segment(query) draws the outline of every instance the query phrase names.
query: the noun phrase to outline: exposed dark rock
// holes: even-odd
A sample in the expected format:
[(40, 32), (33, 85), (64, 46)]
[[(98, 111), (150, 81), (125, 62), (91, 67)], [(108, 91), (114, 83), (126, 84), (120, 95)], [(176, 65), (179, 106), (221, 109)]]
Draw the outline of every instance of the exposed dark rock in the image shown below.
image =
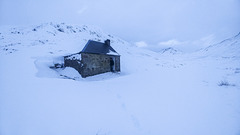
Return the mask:
[(56, 30), (60, 31), (58, 32), (64, 32), (64, 29), (60, 28)]

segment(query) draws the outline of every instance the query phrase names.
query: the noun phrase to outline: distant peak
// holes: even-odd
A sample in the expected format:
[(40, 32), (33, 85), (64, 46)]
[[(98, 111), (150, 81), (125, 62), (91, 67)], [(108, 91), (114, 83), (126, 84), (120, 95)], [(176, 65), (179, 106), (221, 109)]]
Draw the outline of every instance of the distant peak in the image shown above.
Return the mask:
[(169, 48), (162, 49), (161, 53), (164, 54), (164, 53), (177, 54), (181, 52), (177, 50), (172, 47), (167, 47)]

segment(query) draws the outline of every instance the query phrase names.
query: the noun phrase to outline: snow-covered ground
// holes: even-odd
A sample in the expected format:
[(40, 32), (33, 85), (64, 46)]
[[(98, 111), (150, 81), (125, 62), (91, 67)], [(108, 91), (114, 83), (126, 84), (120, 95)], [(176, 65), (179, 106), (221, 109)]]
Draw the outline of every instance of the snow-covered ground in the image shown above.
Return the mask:
[[(194, 53), (185, 54), (183, 53), (178, 53), (173, 49), (166, 49), (160, 53), (136, 47), (121, 39), (103, 32), (98, 28), (84, 25), (80, 26), (72, 26), (65, 24), (48, 23), (38, 26), (34, 26), (22, 28), (0, 28), (0, 135), (7, 135), (119, 135), (236, 135), (240, 133), (240, 34), (232, 38)], [(107, 73), (82, 79), (75, 69), (69, 68), (54, 70), (49, 67), (62, 62), (62, 56), (80, 52), (89, 39), (100, 41), (110, 38), (112, 47), (121, 55), (121, 73)]]

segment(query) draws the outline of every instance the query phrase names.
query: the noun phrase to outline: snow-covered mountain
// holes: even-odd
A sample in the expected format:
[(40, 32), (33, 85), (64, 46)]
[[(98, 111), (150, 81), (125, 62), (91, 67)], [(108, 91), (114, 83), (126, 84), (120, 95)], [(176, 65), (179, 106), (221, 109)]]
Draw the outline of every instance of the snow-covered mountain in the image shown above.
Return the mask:
[(178, 50), (173, 48), (174, 47), (170, 47), (163, 49), (159, 52), (166, 55), (171, 55), (182, 54), (182, 52)]
[[(77, 135), (81, 134), (88, 135), (157, 135), (161, 134), (166, 135), (175, 135), (179, 134), (190, 135), (234, 135), (239, 134), (240, 116), (240, 90), (240, 67), (238, 54), (239, 46), (239, 35), (215, 45), (209, 47), (193, 54), (183, 54), (179, 55), (172, 49), (167, 49), (163, 54), (137, 47), (117, 37), (102, 31), (101, 29), (93, 26), (83, 25), (78, 26), (61, 23), (46, 23), (38, 26), (16, 27), (0, 27), (0, 135), (66, 135)], [(62, 56), (74, 53), (81, 51), (89, 39), (98, 41), (111, 40), (111, 45), (121, 56), (121, 73), (108, 73), (86, 78), (81, 78), (77, 71), (71, 68), (55, 70), (48, 68), (55, 64), (62, 62)], [(222, 57), (211, 57), (213, 55)], [(224, 57), (232, 57), (227, 59)]]
[[(83, 25), (79, 26), (73, 26), (62, 23), (58, 24), (59, 23), (46, 23), (38, 26), (27, 27), (17, 28), (6, 28), (2, 27), (0, 35), (1, 37), (0, 42), (1, 40), (1, 51), (7, 51), (4, 53), (12, 53), (18, 50), (14, 50), (13, 48), (17, 48), (34, 46), (39, 45), (45, 45), (52, 46), (56, 45), (59, 50), (65, 51), (71, 53), (71, 51), (76, 51), (78, 48), (80, 52), (80, 50), (83, 45), (84, 47), (84, 43), (88, 41), (89, 39), (97, 41), (101, 41), (105, 39), (110, 39), (112, 43), (120, 43), (124, 44), (125, 41), (124, 41), (109, 34), (103, 33), (101, 29), (96, 27)], [(68, 50), (65, 49), (70, 49)]]
[(240, 58), (240, 33), (237, 34), (237, 35), (233, 37), (222, 41), (222, 42), (212, 45), (211, 45), (208, 47), (201, 50), (200, 53), (205, 56), (223, 57), (226, 58), (232, 58), (237, 57), (235, 58)]

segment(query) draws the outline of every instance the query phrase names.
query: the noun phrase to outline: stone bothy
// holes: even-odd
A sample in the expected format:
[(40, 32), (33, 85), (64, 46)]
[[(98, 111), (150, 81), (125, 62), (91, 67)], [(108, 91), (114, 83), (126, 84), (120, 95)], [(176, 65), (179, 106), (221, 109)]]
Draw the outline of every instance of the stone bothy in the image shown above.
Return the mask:
[(120, 72), (120, 56), (110, 45), (110, 40), (106, 40), (104, 43), (91, 40), (89, 40), (81, 52), (75, 54), (67, 55), (69, 56), (64, 56), (64, 66), (67, 67), (71, 67), (75, 69), (80, 73), (83, 78), (107, 72)]

